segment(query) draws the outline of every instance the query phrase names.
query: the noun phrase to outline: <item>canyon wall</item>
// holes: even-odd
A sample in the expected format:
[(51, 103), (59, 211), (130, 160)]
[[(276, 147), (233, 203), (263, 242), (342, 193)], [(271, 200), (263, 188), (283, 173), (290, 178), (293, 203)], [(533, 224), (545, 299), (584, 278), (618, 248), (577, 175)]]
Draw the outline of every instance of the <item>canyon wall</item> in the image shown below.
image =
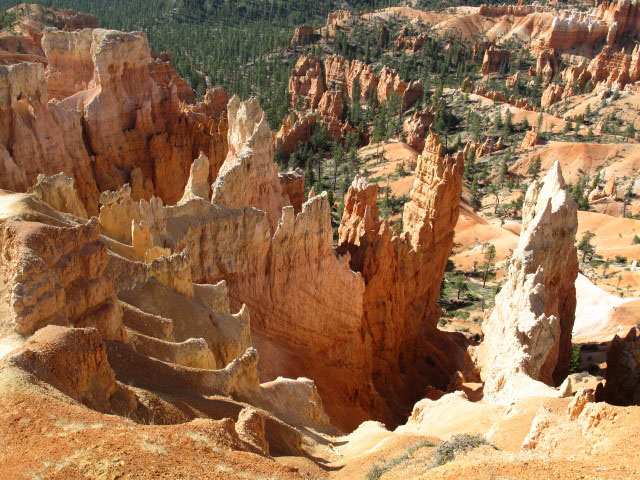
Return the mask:
[[(423, 94), (422, 81), (405, 82), (394, 69), (385, 67), (378, 73), (370, 66), (358, 60), (350, 61), (339, 55), (329, 55), (322, 61), (313, 55), (303, 55), (298, 60), (291, 75), (288, 88), (293, 110), (308, 111), (294, 121), (290, 116), (285, 120), (276, 137), (276, 146), (284, 156), (290, 155), (300, 141), (307, 141), (310, 137), (312, 128), (318, 123), (326, 126), (330, 137), (335, 138), (343, 138), (348, 132), (353, 131), (353, 127), (343, 123), (343, 101), (350, 101), (359, 92), (357, 101), (364, 102), (374, 94), (378, 102), (385, 102), (395, 94), (401, 99), (405, 107), (413, 105)], [(311, 119), (312, 114), (318, 118)]]
[[(304, 376), (314, 380), (334, 423), (348, 430), (371, 416), (395, 425), (400, 419), (397, 412), (415, 402), (416, 382), (445, 389), (463, 349), (436, 329), (440, 283), (451, 248), (461, 189), (462, 155), (442, 158), (442, 147), (433, 135), (418, 162), (417, 177), (405, 215), (406, 234), (393, 234), (388, 222), (364, 214), (364, 208), (356, 207), (357, 188), (350, 191), (340, 233), (341, 244), (337, 254), (333, 248), (333, 237), (327, 193), (314, 196), (299, 207), (290, 206), (285, 191), (296, 191), (298, 174), (277, 175), (268, 128), (255, 98), (244, 103), (232, 98), (229, 108), (229, 155), (214, 186), (212, 199), (228, 206), (209, 202), (200, 195), (176, 206), (163, 206), (159, 199), (134, 203), (128, 191), (105, 196), (100, 220), (104, 231), (128, 244), (136, 244), (136, 229), (131, 237), (131, 221), (148, 229), (148, 249), (165, 249), (169, 252), (189, 251), (191, 278), (200, 284), (226, 280), (232, 309), (245, 304), (251, 313), (252, 337), (262, 355), (258, 370), (265, 381), (281, 375)], [(368, 187), (367, 208), (375, 208), (376, 193)], [(201, 167), (193, 167), (193, 178)], [(368, 225), (358, 230), (357, 223)], [(190, 179), (188, 185), (201, 183)]]
[(403, 219), (404, 233), (394, 232), (388, 221), (379, 219), (376, 203), (378, 191), (378, 184), (370, 184), (362, 177), (356, 177), (345, 198), (345, 209), (339, 231), (339, 252), (350, 253), (352, 270), (360, 272), (365, 280), (363, 325), (373, 354), (373, 380), (377, 390), (383, 393), (391, 423), (398, 420), (397, 412), (416, 402), (415, 384), (434, 385), (444, 390), (455, 368), (457, 355), (461, 350), (448, 338), (436, 329), (440, 309), (436, 304), (446, 263), (453, 245), (453, 228), (457, 222), (462, 180), (463, 157), (461, 153), (451, 157), (443, 157), (441, 144), (437, 135), (432, 132), (427, 138), (425, 148), (417, 160), (416, 177), (411, 193), (411, 201), (405, 205)]
[[(170, 66), (151, 58), (146, 37), (140, 33), (129, 34), (100, 29), (63, 32), (53, 29), (44, 29), (41, 43), (49, 61), (47, 69), (38, 64), (18, 64), (3, 68), (0, 75), (5, 85), (6, 98), (0, 103), (0, 114), (6, 127), (0, 141), (0, 187), (16, 191), (24, 191), (36, 182), (38, 174), (52, 175), (62, 172), (75, 180), (75, 185), (89, 215), (98, 214), (98, 192), (108, 190), (117, 190), (125, 183), (131, 183), (134, 198), (151, 198), (154, 194), (170, 204), (178, 201), (188, 178), (191, 163), (202, 151), (210, 160), (210, 183), (214, 180), (226, 156), (226, 102), (229, 97), (220, 90), (209, 91), (201, 104), (189, 105), (182, 102), (192, 96)], [(49, 98), (61, 101), (48, 103)]]

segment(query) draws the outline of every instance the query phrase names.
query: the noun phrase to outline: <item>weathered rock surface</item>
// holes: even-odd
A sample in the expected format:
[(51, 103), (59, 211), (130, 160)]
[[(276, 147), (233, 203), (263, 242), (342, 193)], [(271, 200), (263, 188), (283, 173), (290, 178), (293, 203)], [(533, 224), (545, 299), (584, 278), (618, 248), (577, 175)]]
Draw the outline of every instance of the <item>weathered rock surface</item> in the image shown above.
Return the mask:
[(89, 214), (97, 214), (98, 192), (93, 175), (91, 161), (86, 149), (82, 134), (82, 117), (78, 112), (65, 110), (58, 105), (47, 103), (47, 87), (43, 65), (34, 63), (22, 63), (6, 67), (0, 67), (0, 82), (3, 86), (4, 95), (0, 96), (0, 116), (4, 127), (0, 136), (0, 187), (12, 191), (25, 191), (36, 182), (39, 174), (54, 175), (61, 172), (75, 180), (75, 186)]
[(544, 41), (545, 47), (555, 49), (559, 51), (566, 51), (573, 48), (590, 47), (607, 38), (611, 26), (605, 22), (594, 18), (590, 15), (581, 12), (576, 15), (563, 12), (563, 14), (554, 18)]
[[(122, 340), (126, 338), (112, 280), (106, 273), (108, 261), (106, 246), (99, 240), (99, 227), (97, 219), (74, 226), (67, 226), (61, 219), (56, 222), (60, 226), (46, 225), (37, 221), (24, 221), (1, 218), (0, 223), (0, 244), (4, 261), (0, 270), (4, 285), (8, 286), (11, 326), (20, 334), (30, 334), (43, 327), (50, 324), (97, 328), (103, 337)], [(4, 195), (3, 202), (5, 206), (15, 205), (15, 208), (4, 210), (20, 215), (28, 215), (35, 220), (46, 215), (55, 219), (59, 215), (44, 204), (24, 195)]]
[(151, 76), (158, 85), (163, 88), (171, 88), (173, 84), (177, 90), (177, 95), (180, 101), (189, 104), (196, 104), (196, 98), (194, 92), (185, 79), (181, 77), (172, 65), (172, 56), (167, 52), (162, 52), (156, 56), (152, 51), (152, 60), (149, 64), (149, 71)]
[(41, 200), (59, 212), (68, 213), (80, 218), (88, 218), (87, 212), (78, 195), (74, 187), (74, 180), (65, 176), (62, 172), (58, 174), (50, 177), (46, 177), (42, 174), (38, 175), (37, 184), (28, 189), (28, 193)]
[(544, 108), (549, 108), (549, 107), (563, 98), (564, 91), (563, 87), (555, 83), (551, 83), (544, 91), (542, 95), (541, 102), (541, 107)]
[(420, 152), (424, 149), (426, 137), (430, 126), (432, 125), (435, 118), (435, 113), (430, 109), (416, 112), (403, 123), (403, 131), (406, 137), (406, 142), (411, 146)]
[(340, 91), (349, 98), (353, 97), (354, 87), (356, 83), (360, 92), (360, 102), (365, 100), (375, 91), (379, 102), (389, 99), (393, 93), (400, 96), (406, 106), (411, 106), (422, 94), (422, 85), (420, 81), (412, 82), (408, 84), (400, 78), (395, 70), (388, 68), (383, 68), (379, 74), (375, 73), (371, 67), (358, 60), (349, 61), (338, 55), (331, 55), (326, 57), (323, 62), (313, 55), (299, 57), (289, 82), (289, 90), (294, 108), (301, 105), (308, 109), (316, 109), (325, 91)]
[(322, 63), (315, 55), (306, 55), (299, 58), (290, 77), (289, 82), (288, 90), (291, 97), (291, 103), (292, 107), (296, 108), (315, 109), (320, 101), (325, 90), (323, 67)]
[(414, 53), (420, 50), (430, 37), (425, 33), (414, 36), (410, 36), (402, 34), (397, 38), (396, 43), (396, 47), (400, 49), (404, 48), (407, 52)]
[(593, 84), (603, 83), (623, 89), (625, 85), (635, 82), (640, 79), (640, 49), (637, 45), (633, 50), (631, 54), (627, 54), (621, 51), (615, 52), (610, 47), (604, 47), (600, 53), (588, 64), (587, 71)]
[(290, 42), (290, 48), (294, 48), (298, 46), (303, 46), (309, 44), (312, 40), (314, 36), (314, 30), (312, 26), (308, 25), (302, 25), (295, 28), (294, 34)]
[(288, 196), (292, 206), (294, 207), (294, 213), (297, 215), (302, 209), (302, 205), (305, 201), (304, 194), (305, 184), (304, 173), (302, 169), (298, 168), (297, 169), (282, 173), (279, 173), (279, 177), (283, 193)]
[(544, 49), (539, 53), (536, 65), (536, 73), (541, 76), (544, 82), (548, 82), (552, 81), (558, 71), (558, 60), (557, 55), (554, 49)]
[(297, 147), (300, 143), (308, 141), (311, 137), (315, 126), (317, 122), (317, 115), (310, 113), (294, 119), (293, 115), (288, 115), (283, 121), (281, 127), (276, 135), (275, 142), (275, 147), (284, 157), (288, 157)]
[[(186, 105), (180, 102), (191, 100), (184, 82), (164, 60), (152, 60), (145, 35), (138, 33), (130, 34), (100, 29), (66, 32), (46, 28), (41, 42), (50, 58), (46, 74), (40, 64), (20, 64), (5, 68), (1, 74), (11, 94), (4, 100), (5, 132), (0, 142), (5, 146), (0, 163), (0, 187), (15, 191), (24, 191), (36, 182), (37, 174), (53, 175), (61, 172), (75, 180), (75, 186), (89, 216), (98, 214), (98, 191), (118, 190), (127, 181), (132, 185), (134, 199), (158, 196), (168, 203), (176, 203), (180, 198), (188, 178), (191, 162), (203, 151), (211, 161), (209, 182), (214, 180), (226, 154), (226, 102), (229, 97), (221, 91), (208, 92), (202, 105)], [(51, 86), (50, 96), (63, 101), (48, 104), (47, 84)]]
[(557, 161), (542, 182), (535, 181), (529, 188), (523, 207), (523, 226), (520, 238), (509, 264), (506, 282), (497, 297), (494, 309), (483, 325), (484, 343), (477, 349), (486, 400), (507, 404), (534, 392), (544, 395), (556, 395), (541, 384), (558, 385), (566, 377), (571, 353), (571, 336), (575, 315), (576, 296), (574, 283), (578, 272), (577, 253), (574, 245), (577, 226), (577, 208), (564, 189), (565, 184)]
[(345, 209), (339, 231), (339, 252), (349, 252), (351, 256), (350, 268), (361, 273), (365, 281), (363, 322), (373, 353), (372, 373), (376, 389), (381, 393), (389, 423), (397, 421), (392, 412), (416, 401), (411, 385), (418, 381), (444, 389), (455, 367), (458, 348), (436, 329), (439, 310), (436, 304), (447, 258), (453, 243), (453, 227), (457, 221), (463, 160), (461, 155), (442, 158), (442, 147), (436, 134), (430, 134), (423, 152), (418, 158), (415, 183), (411, 192), (411, 201), (405, 205), (403, 220), (405, 234), (394, 234), (388, 222), (379, 219), (376, 203), (378, 187), (357, 176), (345, 198)]
[(92, 29), (86, 29), (75, 32), (66, 32), (52, 28), (47, 28), (41, 44), (48, 61), (48, 66), (46, 74), (49, 97), (61, 100), (89, 88), (94, 76), (94, 64), (91, 57)]
[(22, 348), (11, 354), (7, 361), (31, 373), (40, 380), (47, 383), (92, 409), (105, 413), (128, 415), (135, 411), (137, 399), (132, 391), (117, 382), (114, 374), (109, 365), (104, 344), (98, 332), (90, 328), (68, 328), (50, 325), (37, 331)]
[(253, 98), (245, 102), (234, 96), (230, 101), (228, 107), (229, 128), (228, 137), (229, 151), (213, 187), (212, 203), (237, 208), (251, 206), (267, 212), (272, 230), (275, 231), (281, 216), (281, 211), (284, 206), (291, 204), (287, 196), (283, 194), (278, 172), (278, 166), (273, 162), (274, 152), (271, 130), (257, 99)]
[(185, 203), (192, 199), (197, 198), (210, 199), (211, 188), (208, 180), (210, 169), (210, 163), (206, 155), (202, 154), (193, 162), (190, 170), (190, 174), (182, 198), (178, 203), (180, 204)]
[(519, 148), (532, 148), (540, 143), (540, 136), (536, 129), (533, 128), (527, 132)]

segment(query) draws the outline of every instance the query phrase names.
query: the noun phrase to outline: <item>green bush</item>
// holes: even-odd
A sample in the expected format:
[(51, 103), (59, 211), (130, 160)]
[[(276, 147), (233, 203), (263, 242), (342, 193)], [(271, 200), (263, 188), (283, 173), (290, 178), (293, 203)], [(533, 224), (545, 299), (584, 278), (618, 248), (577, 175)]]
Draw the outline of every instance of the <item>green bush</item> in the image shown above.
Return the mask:
[(428, 468), (434, 468), (445, 464), (455, 459), (456, 455), (461, 452), (465, 452), (479, 447), (483, 445), (488, 445), (496, 448), (479, 435), (474, 435), (465, 434), (461, 435), (452, 436), (452, 439), (439, 445), (434, 452), (434, 459)]
[(579, 373), (580, 362), (580, 358), (581, 346), (576, 344), (572, 346), (572, 352), (570, 361), (569, 366), (569, 374)]

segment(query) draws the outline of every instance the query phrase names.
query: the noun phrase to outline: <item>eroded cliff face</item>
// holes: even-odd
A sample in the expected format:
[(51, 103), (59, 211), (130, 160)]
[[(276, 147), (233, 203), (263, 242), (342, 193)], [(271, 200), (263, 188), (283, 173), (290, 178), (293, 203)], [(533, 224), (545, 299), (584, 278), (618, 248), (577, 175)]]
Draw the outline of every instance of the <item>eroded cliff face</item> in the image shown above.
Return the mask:
[(345, 198), (345, 209), (339, 231), (339, 252), (347, 252), (351, 255), (350, 265), (353, 270), (361, 273), (365, 281), (363, 304), (363, 330), (372, 351), (371, 367), (374, 384), (383, 401), (385, 420), (392, 424), (399, 420), (398, 412), (413, 404), (420, 395), (415, 392), (416, 384), (435, 386), (445, 390), (462, 350), (449, 338), (437, 330), (436, 326), (440, 311), (436, 304), (447, 259), (453, 245), (453, 229), (457, 221), (462, 181), (463, 154), (452, 157), (442, 157), (442, 147), (436, 134), (431, 133), (427, 139), (424, 151), (418, 158), (415, 181), (411, 193), (411, 201), (405, 205), (403, 219), (404, 233), (394, 232), (387, 221), (379, 218), (376, 204), (378, 187), (357, 176)]
[[(1, 282), (6, 288), (10, 314), (10, 325), (17, 333), (28, 335), (49, 324), (97, 328), (105, 338), (123, 340), (127, 338), (122, 325), (122, 314), (116, 298), (112, 280), (106, 272), (108, 262), (107, 249), (99, 239), (99, 226), (96, 218), (84, 224), (75, 224), (63, 221), (57, 212), (26, 194), (3, 197), (3, 214), (0, 218), (0, 245), (4, 261), (0, 270)], [(52, 225), (45, 224), (38, 220), (48, 217), (55, 219)], [(27, 222), (20, 219), (23, 215), (34, 220)]]
[[(251, 329), (255, 343), (263, 355), (259, 368), (263, 379), (304, 376), (313, 379), (335, 424), (349, 429), (371, 416), (395, 424), (399, 419), (397, 412), (415, 402), (416, 382), (446, 388), (457, 359), (453, 352), (462, 352), (451, 339), (442, 338), (436, 328), (438, 313), (436, 302), (444, 269), (451, 248), (461, 188), (462, 156), (442, 158), (438, 138), (432, 135), (418, 163), (417, 178), (405, 215), (406, 234), (398, 236), (377, 216), (375, 187), (351, 188), (340, 232), (340, 251), (335, 253), (327, 193), (312, 197), (299, 207), (290, 206), (285, 191), (292, 192), (297, 204), (300, 174), (277, 175), (270, 132), (256, 100), (230, 100), (229, 155), (214, 186), (211, 204), (201, 195), (188, 194), (180, 205), (164, 207), (159, 199), (135, 203), (126, 189), (117, 194), (104, 195), (100, 221), (104, 231), (141, 254), (166, 249), (167, 253), (189, 251), (191, 278), (198, 283), (226, 282), (233, 309), (245, 304), (251, 312)], [(203, 186), (200, 159), (194, 165), (189, 183), (191, 193)], [(136, 248), (138, 235), (144, 248)], [(279, 213), (274, 229), (274, 214)]]
[[(132, 186), (134, 198), (150, 198), (155, 195), (172, 205), (181, 198), (192, 160), (204, 152), (210, 160), (210, 182), (214, 181), (226, 156), (227, 128), (226, 111), (227, 95), (217, 89), (208, 92), (203, 102), (196, 105), (184, 104), (193, 97), (184, 83), (170, 66), (160, 59), (151, 60), (146, 37), (140, 33), (125, 33), (100, 29), (63, 32), (49, 28), (44, 30), (42, 44), (49, 62), (47, 69), (38, 64), (19, 64), (4, 68), (0, 75), (4, 79), (6, 95), (2, 109), (4, 113), (3, 146), (0, 186), (15, 191), (24, 191), (35, 182), (38, 174), (52, 175), (62, 172), (75, 180), (75, 186), (89, 216), (98, 214), (98, 192), (118, 189), (127, 181)], [(48, 104), (49, 98), (61, 101)]]
[[(203, 396), (220, 395), (228, 397), (228, 403), (243, 401), (263, 410), (257, 411), (267, 423), (280, 422), (280, 430), (292, 429), (281, 421), (322, 429), (330, 428), (315, 385), (311, 380), (277, 379), (261, 386), (258, 376), (258, 353), (252, 346), (249, 309), (244, 305), (232, 314), (226, 283), (206, 284), (193, 282), (190, 251), (164, 251), (152, 258), (136, 258), (141, 250), (147, 254), (155, 248), (141, 249), (135, 240), (136, 235), (155, 235), (152, 213), (147, 210), (141, 221), (133, 225), (133, 245), (118, 242), (104, 227), (105, 235), (100, 235), (98, 222), (95, 218), (88, 222), (56, 211), (32, 194), (13, 194), (1, 192), (0, 245), (5, 261), (0, 268), (0, 288), (5, 292), (0, 309), (0, 338), (17, 334), (17, 343), (23, 346), (3, 359), (1, 370), (14, 369), (51, 385), (65, 395), (99, 412), (125, 416), (138, 423), (181, 423), (206, 414), (183, 411), (176, 407), (184, 404), (184, 397), (173, 399), (172, 395), (187, 393), (191, 400), (208, 402)], [(111, 210), (126, 206), (128, 189), (119, 194), (104, 198)], [(188, 216), (194, 213), (193, 205), (202, 202), (211, 208), (235, 211), (214, 206), (204, 199), (196, 198), (185, 203)], [(272, 451), (298, 454), (302, 451), (298, 434), (294, 451), (272, 443)], [(64, 190), (68, 183), (43, 180), (39, 183)], [(247, 209), (264, 222), (266, 215), (253, 209)], [(39, 397), (41, 402), (52, 402), (49, 392)], [(162, 401), (151, 391), (166, 393), (168, 398)], [(162, 215), (162, 207), (155, 200), (155, 215)], [(303, 407), (289, 412), (284, 406), (294, 404)], [(133, 204), (128, 197), (130, 212), (141, 204)], [(271, 434), (271, 439), (276, 443), (279, 435)]]
[(98, 192), (94, 176), (91, 159), (87, 151), (83, 137), (82, 116), (79, 112), (67, 110), (54, 103), (47, 103), (48, 97), (44, 68), (42, 64), (34, 63), (21, 63), (13, 65), (0, 67), (0, 115), (3, 127), (0, 133), (0, 188), (16, 191), (25, 191), (36, 182), (39, 174), (52, 175), (62, 172), (75, 179), (75, 186), (88, 212), (96, 214), (98, 205)]
[(578, 273), (577, 253), (574, 245), (577, 226), (577, 207), (564, 189), (565, 183), (557, 161), (542, 182), (535, 181), (529, 188), (524, 202), (522, 232), (509, 264), (506, 282), (497, 296), (495, 307), (483, 325), (484, 341), (477, 350), (485, 398), (498, 403), (509, 403), (531, 394), (555, 395), (542, 384), (559, 385), (566, 376), (571, 353), (571, 334), (575, 317), (576, 296), (574, 283)]

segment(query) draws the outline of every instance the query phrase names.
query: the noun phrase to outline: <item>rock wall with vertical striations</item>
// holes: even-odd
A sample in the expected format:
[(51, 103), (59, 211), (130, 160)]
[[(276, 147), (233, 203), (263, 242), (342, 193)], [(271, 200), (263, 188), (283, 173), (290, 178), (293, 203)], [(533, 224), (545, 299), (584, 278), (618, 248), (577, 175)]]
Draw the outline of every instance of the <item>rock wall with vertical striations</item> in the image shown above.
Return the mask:
[(418, 158), (415, 181), (403, 217), (404, 233), (394, 232), (388, 222), (379, 218), (376, 204), (378, 187), (357, 176), (345, 197), (345, 209), (339, 230), (339, 253), (350, 253), (351, 269), (361, 273), (365, 281), (363, 304), (363, 330), (372, 351), (371, 365), (373, 382), (380, 399), (381, 418), (390, 424), (396, 424), (400, 419), (397, 413), (417, 402), (416, 385), (431, 385), (445, 390), (463, 350), (450, 338), (440, 333), (436, 326), (440, 310), (436, 304), (446, 263), (453, 245), (453, 230), (457, 222), (462, 181), (463, 156), (443, 157), (438, 135), (431, 133), (427, 139), (425, 149)]
[(97, 213), (99, 193), (95, 181), (90, 157), (86, 149), (82, 133), (82, 116), (79, 112), (67, 110), (53, 103), (48, 103), (47, 84), (43, 65), (38, 63), (21, 63), (9, 66), (0, 66), (0, 121), (3, 126), (0, 132), (0, 188), (23, 192), (36, 183), (39, 174), (52, 175), (62, 172), (67, 176), (75, 179), (75, 187), (89, 214)]

